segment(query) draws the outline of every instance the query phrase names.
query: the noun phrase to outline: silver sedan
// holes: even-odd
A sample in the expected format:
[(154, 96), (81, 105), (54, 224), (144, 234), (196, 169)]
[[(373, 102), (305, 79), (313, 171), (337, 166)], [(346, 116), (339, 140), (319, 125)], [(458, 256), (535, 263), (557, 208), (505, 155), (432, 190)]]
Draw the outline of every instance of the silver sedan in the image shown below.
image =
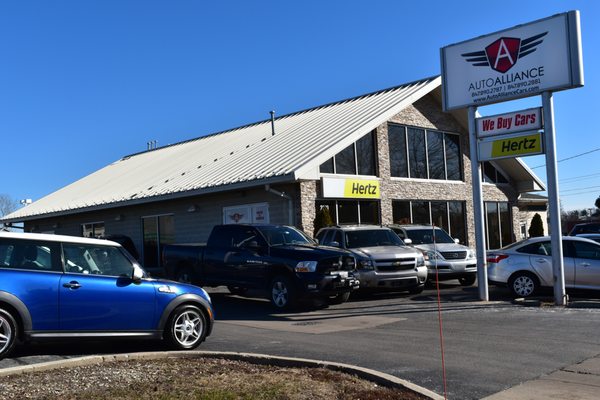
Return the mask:
[[(498, 250), (492, 250), (487, 253), (488, 279), (492, 284), (498, 284), (507, 285), (515, 297), (527, 297), (533, 295), (541, 287), (553, 287), (553, 273), (551, 249), (551, 240), (549, 236), (536, 237), (517, 242)], [(570, 288), (589, 289), (600, 290), (600, 244), (589, 239), (572, 236), (565, 236), (562, 241), (563, 249), (565, 287)]]

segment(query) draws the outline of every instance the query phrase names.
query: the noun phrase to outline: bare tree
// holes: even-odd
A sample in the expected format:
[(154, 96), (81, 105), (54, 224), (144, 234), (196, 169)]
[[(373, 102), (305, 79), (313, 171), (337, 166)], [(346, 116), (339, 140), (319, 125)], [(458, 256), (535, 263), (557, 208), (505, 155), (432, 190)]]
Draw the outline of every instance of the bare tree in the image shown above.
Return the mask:
[(14, 211), (18, 208), (18, 203), (17, 201), (6, 194), (0, 194), (0, 217), (7, 215)]

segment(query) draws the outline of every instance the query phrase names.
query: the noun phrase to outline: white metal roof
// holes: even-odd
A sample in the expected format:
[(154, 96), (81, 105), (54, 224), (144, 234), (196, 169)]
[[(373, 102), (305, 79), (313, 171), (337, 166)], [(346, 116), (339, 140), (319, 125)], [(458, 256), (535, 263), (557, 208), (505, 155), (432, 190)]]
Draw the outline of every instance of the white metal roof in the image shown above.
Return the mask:
[(275, 121), (275, 135), (272, 135), (271, 120), (267, 120), (183, 142), (127, 156), (0, 219), (4, 222), (24, 221), (42, 216), (59, 215), (124, 205), (240, 188), (264, 183), (289, 182), (301, 179), (318, 179), (319, 165), (420, 98), (441, 87), (441, 78), (437, 76), (279, 117)]

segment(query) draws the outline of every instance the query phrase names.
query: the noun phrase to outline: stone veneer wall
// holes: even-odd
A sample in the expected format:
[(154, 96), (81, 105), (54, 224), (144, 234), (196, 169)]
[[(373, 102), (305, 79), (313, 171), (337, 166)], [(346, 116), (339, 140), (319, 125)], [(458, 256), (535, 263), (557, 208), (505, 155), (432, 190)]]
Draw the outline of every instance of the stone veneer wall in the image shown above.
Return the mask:
[[(383, 224), (393, 223), (392, 216), (392, 200), (443, 200), (464, 201), (466, 205), (468, 243), (474, 246), (475, 242), (475, 234), (473, 213), (472, 182), (471, 166), (469, 154), (469, 140), (468, 133), (450, 114), (442, 112), (440, 103), (431, 96), (426, 96), (403, 110), (388, 121), (404, 125), (426, 128), (461, 134), (461, 150), (464, 181), (440, 181), (394, 178), (390, 177), (390, 169), (388, 139), (388, 123), (380, 124), (376, 130), (378, 157), (378, 166), (382, 197), (381, 202), (381, 216)], [(301, 224), (301, 228), (311, 234), (315, 215), (315, 200), (320, 197), (320, 182), (300, 182), (300, 206), (301, 214), (298, 220)], [(496, 185), (484, 184), (483, 189), (484, 201), (508, 201), (512, 209), (513, 221), (513, 236), (518, 239), (519, 222), (519, 212), (516, 206), (516, 201), (518, 194), (510, 185)]]

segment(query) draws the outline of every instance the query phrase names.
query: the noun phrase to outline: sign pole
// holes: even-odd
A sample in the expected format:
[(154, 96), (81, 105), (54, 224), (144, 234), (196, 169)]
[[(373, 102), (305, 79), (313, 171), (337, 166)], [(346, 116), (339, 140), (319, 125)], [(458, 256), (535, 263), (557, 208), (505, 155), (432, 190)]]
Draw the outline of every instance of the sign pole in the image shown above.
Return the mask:
[(481, 171), (478, 153), (478, 142), (476, 128), (476, 116), (477, 108), (471, 105), (468, 109), (468, 120), (470, 144), (470, 153), (472, 177), (474, 218), (476, 243), (477, 269), (477, 275), (479, 295), (479, 299), (485, 301), (489, 301), (486, 258), (486, 252), (483, 205), (482, 186)]
[(556, 145), (554, 123), (554, 109), (552, 92), (546, 91), (542, 93), (542, 98), (546, 144), (546, 169), (547, 175), (550, 228), (553, 267), (554, 289), (555, 305), (566, 305), (567, 300), (565, 292), (564, 267), (563, 256), (562, 239), (560, 213), (560, 208), (558, 196), (558, 183), (556, 149)]

